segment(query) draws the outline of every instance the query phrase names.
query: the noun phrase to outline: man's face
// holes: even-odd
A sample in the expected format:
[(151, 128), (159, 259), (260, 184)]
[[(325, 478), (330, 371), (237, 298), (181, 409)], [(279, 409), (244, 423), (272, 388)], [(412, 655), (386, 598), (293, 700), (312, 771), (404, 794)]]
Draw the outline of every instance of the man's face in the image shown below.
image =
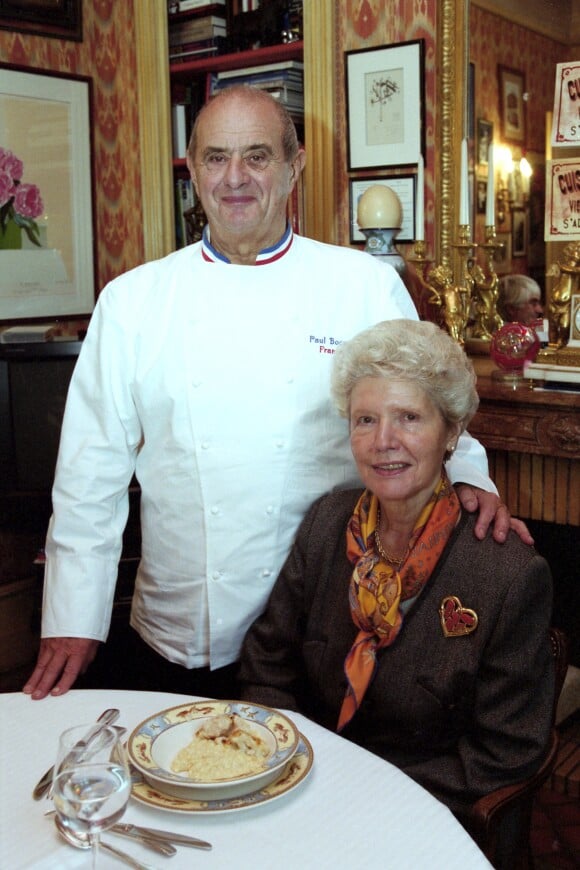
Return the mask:
[(240, 243), (248, 244), (259, 250), (278, 241), (285, 229), (287, 200), (302, 167), (303, 151), (291, 165), (286, 160), (283, 152), (281, 123), (274, 107), (241, 95), (219, 99), (207, 108), (199, 126), (196, 151), (193, 162), (187, 161), (193, 181), (210, 225), (212, 243), (225, 250)]

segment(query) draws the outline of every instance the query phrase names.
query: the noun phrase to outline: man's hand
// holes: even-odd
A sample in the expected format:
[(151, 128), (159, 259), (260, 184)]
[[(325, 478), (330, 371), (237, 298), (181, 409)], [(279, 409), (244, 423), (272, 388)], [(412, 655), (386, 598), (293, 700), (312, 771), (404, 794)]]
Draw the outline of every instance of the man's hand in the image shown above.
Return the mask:
[(496, 494), (463, 483), (455, 485), (455, 489), (462, 505), (465, 510), (472, 513), (479, 509), (479, 514), (475, 528), (475, 535), (480, 540), (484, 538), (493, 521), (493, 537), (496, 542), (501, 543), (505, 542), (510, 527), (525, 544), (533, 545), (534, 540), (524, 522), (511, 517), (509, 510), (506, 505), (502, 503)]
[(31, 695), (33, 700), (43, 699), (49, 693), (54, 696), (62, 695), (69, 690), (79, 675), (84, 673), (95, 657), (99, 646), (99, 641), (85, 638), (61, 637), (42, 638), (35, 670), (23, 688), (23, 692)]

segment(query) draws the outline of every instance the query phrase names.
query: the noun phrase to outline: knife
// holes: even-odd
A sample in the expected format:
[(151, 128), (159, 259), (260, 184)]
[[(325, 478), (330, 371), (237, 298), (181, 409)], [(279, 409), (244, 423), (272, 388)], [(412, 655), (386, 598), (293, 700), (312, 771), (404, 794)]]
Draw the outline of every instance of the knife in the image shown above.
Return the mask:
[(112, 830), (119, 832), (147, 837), (156, 839), (171, 843), (171, 844), (189, 846), (207, 850), (212, 849), (212, 844), (206, 841), (189, 836), (157, 829), (144, 827), (127, 823), (119, 823), (113, 826)]
[(108, 832), (133, 840), (135, 842), (139, 842), (148, 848), (158, 853), (168, 857), (175, 855), (177, 851), (173, 845), (168, 841), (160, 838), (155, 838), (142, 834), (137, 831), (127, 831), (123, 825), (113, 825)]
[[(96, 724), (86, 733), (82, 739), (75, 744), (70, 754), (76, 753), (80, 750), (86, 749), (88, 743), (103, 730), (106, 726), (111, 724), (119, 718), (120, 710), (113, 708), (104, 711), (99, 717)], [(54, 766), (52, 766), (39, 780), (32, 793), (34, 800), (39, 800), (52, 785)]]

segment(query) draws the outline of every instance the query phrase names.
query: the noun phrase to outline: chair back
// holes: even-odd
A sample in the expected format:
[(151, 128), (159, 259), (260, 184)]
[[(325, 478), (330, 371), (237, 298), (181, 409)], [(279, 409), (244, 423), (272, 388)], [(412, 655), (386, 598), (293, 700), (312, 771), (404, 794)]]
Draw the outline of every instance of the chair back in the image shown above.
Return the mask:
[(555, 669), (555, 687), (553, 707), (552, 727), (547, 754), (539, 770), (524, 781), (500, 788), (486, 795), (473, 804), (468, 825), (470, 834), (496, 870), (531, 870), (533, 863), (530, 848), (530, 833), (532, 809), (535, 793), (551, 776), (557, 763), (559, 743), (558, 733), (555, 726), (557, 707), (567, 671), (569, 647), (567, 636), (561, 629), (550, 627), (549, 634)]

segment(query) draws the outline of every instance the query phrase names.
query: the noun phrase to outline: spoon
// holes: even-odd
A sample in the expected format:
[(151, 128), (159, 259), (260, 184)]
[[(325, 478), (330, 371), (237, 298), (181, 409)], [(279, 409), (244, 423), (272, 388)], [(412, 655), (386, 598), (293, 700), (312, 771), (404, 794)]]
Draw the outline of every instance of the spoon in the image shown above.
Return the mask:
[[(59, 817), (55, 815), (55, 823), (58, 830), (63, 839), (71, 845), (76, 848), (87, 850), (91, 849), (91, 844), (88, 835), (79, 833), (74, 833), (70, 830), (65, 828)], [(150, 865), (142, 863), (128, 854), (106, 843), (101, 840), (98, 847), (114, 855), (136, 870), (156, 870)]]

